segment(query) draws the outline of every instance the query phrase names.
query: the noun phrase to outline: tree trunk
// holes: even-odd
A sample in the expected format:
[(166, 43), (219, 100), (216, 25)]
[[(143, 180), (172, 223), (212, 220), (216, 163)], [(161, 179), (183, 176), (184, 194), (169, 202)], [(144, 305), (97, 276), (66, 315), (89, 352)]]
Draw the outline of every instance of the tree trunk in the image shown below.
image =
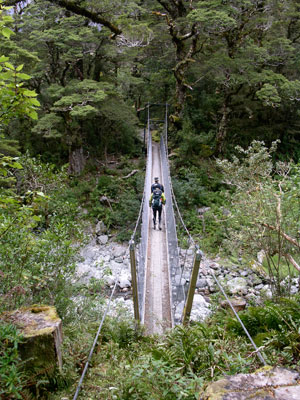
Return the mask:
[(79, 175), (83, 170), (85, 166), (86, 162), (86, 161), (82, 147), (80, 147), (70, 151), (69, 158), (69, 171), (68, 171), (70, 175)]
[(224, 149), (225, 140), (227, 135), (227, 129), (228, 115), (230, 111), (230, 110), (227, 104), (227, 99), (225, 99), (222, 109), (222, 115), (220, 123), (218, 129), (216, 137), (216, 146), (215, 155), (218, 156), (223, 153)]
[(7, 312), (1, 315), (0, 319), (8, 323), (15, 325), (20, 331), (24, 338), (18, 350), (24, 366), (26, 370), (34, 371), (38, 374), (48, 373), (48, 375), (53, 373), (57, 367), (62, 370), (62, 357), (61, 353), (62, 335), (62, 324), (60, 319), (57, 315), (55, 308), (50, 306), (35, 306), (22, 308), (11, 312)]

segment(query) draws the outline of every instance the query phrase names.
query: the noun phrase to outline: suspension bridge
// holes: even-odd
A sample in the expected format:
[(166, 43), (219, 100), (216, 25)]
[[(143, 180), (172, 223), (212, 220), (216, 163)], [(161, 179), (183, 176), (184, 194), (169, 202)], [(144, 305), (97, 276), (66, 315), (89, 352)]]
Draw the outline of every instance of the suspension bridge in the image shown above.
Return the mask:
[[(135, 319), (144, 326), (147, 334), (161, 334), (166, 330), (183, 321), (178, 308), (184, 309), (185, 293), (181, 280), (182, 270), (179, 265), (179, 259), (176, 226), (173, 203), (173, 191), (170, 176), (167, 148), (168, 118), (168, 108), (166, 104), (164, 120), (152, 120), (150, 113), (151, 105), (147, 105), (146, 141), (147, 145), (147, 159), (141, 217), (141, 234), (138, 246), (138, 257), (131, 253), (131, 261), (134, 305), (135, 311)], [(158, 177), (163, 185), (166, 199), (166, 204), (163, 211), (162, 224), (162, 231), (154, 230), (152, 222), (152, 211), (148, 204), (151, 193), (151, 183), (153, 183), (154, 177)], [(153, 141), (151, 128), (160, 122), (163, 126), (160, 133), (160, 143)], [(135, 253), (134, 234), (130, 246), (131, 252)], [(192, 299), (190, 295), (190, 307), (186, 308), (186, 316), (190, 311)]]
[[(137, 220), (128, 247), (130, 257), (134, 311), (136, 326), (144, 326), (146, 335), (161, 334), (179, 324), (185, 324), (189, 322), (202, 254), (188, 230), (181, 215), (172, 186), (169, 164), (168, 149), (168, 105), (156, 104), (147, 104), (147, 124), (144, 132), (147, 151), (147, 158), (143, 196)], [(148, 206), (151, 193), (151, 187), (154, 177), (159, 177), (160, 181), (164, 186), (166, 201), (163, 212), (162, 221), (162, 230), (154, 230), (152, 222), (152, 209)], [(180, 265), (179, 258), (175, 213), (179, 222), (188, 238), (188, 242), (194, 245), (194, 259), (192, 265)], [(117, 279), (112, 290), (108, 304), (101, 321), (76, 391), (73, 400), (78, 398), (79, 392), (104, 322), (110, 308), (111, 301), (114, 295), (118, 283)], [(217, 277), (212, 273), (213, 278), (245, 332), (262, 364), (266, 365), (265, 360), (238, 315)], [(151, 119), (150, 111), (152, 106), (163, 106), (165, 111), (163, 120)], [(161, 127), (160, 142), (153, 141), (151, 128), (159, 123)], [(182, 277), (186, 267), (190, 272), (189, 287), (185, 289)], [(136, 234), (140, 230), (140, 235)]]

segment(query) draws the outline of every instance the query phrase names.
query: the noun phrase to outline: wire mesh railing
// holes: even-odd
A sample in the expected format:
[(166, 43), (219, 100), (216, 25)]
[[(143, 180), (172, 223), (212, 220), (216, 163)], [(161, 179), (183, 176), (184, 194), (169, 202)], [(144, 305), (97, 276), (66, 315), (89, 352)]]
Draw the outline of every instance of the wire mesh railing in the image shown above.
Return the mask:
[(171, 298), (173, 321), (176, 324), (180, 323), (181, 316), (178, 312), (177, 308), (180, 303), (184, 302), (185, 298), (184, 286), (183, 286), (181, 277), (182, 273), (179, 263), (179, 258), (176, 225), (172, 200), (172, 192), (170, 174), (166, 148), (165, 143), (165, 135), (162, 135), (160, 143), (161, 159), (162, 173), (165, 192), (166, 199), (167, 199), (165, 207), (165, 217), (167, 222), (166, 226), (166, 230), (168, 250), (168, 258), (171, 287)]
[[(195, 254), (199, 253), (199, 249), (188, 229), (185, 224), (179, 209), (173, 189), (169, 168), (168, 153), (167, 145), (168, 129), (168, 108), (166, 104), (165, 126), (161, 141), (161, 155), (164, 160), (163, 165), (163, 169), (165, 172), (164, 179), (165, 187), (168, 187), (168, 196), (170, 199), (169, 203), (170, 205), (174, 204), (180, 222), (188, 238), (189, 243), (192, 243), (194, 248)], [(175, 312), (178, 306), (184, 304), (184, 309), (190, 299), (186, 299), (184, 286), (182, 277), (184, 272), (185, 267), (190, 277), (193, 275), (193, 268), (184, 262), (182, 266), (181, 275), (173, 282), (173, 276), (172, 281), (173, 309), (175, 306)], [(212, 271), (212, 276), (221, 292), (225, 298), (255, 350), (255, 352), (264, 366), (266, 362), (237, 313), (220, 282), (214, 273)], [(173, 230), (172, 236), (176, 234), (176, 243), (177, 241), (176, 226), (174, 213), (172, 210), (172, 215), (170, 223), (170, 230)], [(177, 260), (177, 266), (173, 265), (176, 271), (176, 277), (180, 270)], [(173, 251), (172, 246), (176, 244), (173, 237), (173, 243), (171, 243), (171, 255)], [(182, 314), (182, 318), (187, 317), (186, 315)], [(173, 223), (175, 226), (175, 231), (173, 228)], [(180, 303), (180, 301), (183, 295), (183, 299)], [(178, 323), (182, 322), (181, 318)], [(169, 235), (169, 227), (167, 231)], [(176, 314), (179, 314), (180, 309)], [(169, 239), (168, 241), (168, 247), (169, 245)], [(198, 269), (197, 274), (198, 276)]]
[(149, 215), (150, 209), (148, 206), (147, 201), (150, 197), (151, 188), (152, 168), (152, 139), (150, 130), (149, 111), (149, 105), (148, 108), (148, 112), (147, 135), (147, 157), (143, 201), (142, 221), (141, 228), (141, 237), (139, 245), (138, 258), (137, 262), (138, 288), (139, 309), (140, 319), (143, 324), (144, 313), (145, 297), (145, 275), (147, 255), (148, 241), (149, 219)]

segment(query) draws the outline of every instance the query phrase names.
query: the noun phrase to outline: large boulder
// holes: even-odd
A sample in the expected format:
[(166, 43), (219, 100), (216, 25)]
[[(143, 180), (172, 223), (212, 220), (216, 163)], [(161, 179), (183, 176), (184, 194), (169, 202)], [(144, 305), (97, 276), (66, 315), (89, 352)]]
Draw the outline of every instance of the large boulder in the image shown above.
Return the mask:
[(245, 400), (249, 399), (254, 400), (300, 400), (300, 385), (298, 384), (299, 374), (300, 373), (281, 368), (265, 367), (251, 374), (239, 374), (234, 376), (230, 376), (212, 383), (208, 386), (204, 392), (200, 394), (199, 400)]

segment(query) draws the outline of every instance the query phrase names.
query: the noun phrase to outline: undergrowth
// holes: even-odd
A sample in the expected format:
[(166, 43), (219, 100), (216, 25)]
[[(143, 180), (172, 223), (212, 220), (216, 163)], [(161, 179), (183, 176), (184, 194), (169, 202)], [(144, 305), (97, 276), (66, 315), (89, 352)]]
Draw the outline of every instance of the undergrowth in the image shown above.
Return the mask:
[[(206, 323), (193, 322), (187, 327), (179, 326), (162, 336), (144, 336), (142, 331), (135, 331), (133, 321), (122, 317), (118, 319), (106, 319), (89, 370), (82, 387), (81, 396), (92, 400), (102, 398), (110, 400), (183, 399), (195, 400), (199, 398), (199, 392), (211, 381), (216, 380), (226, 375), (241, 373), (250, 373), (262, 366), (254, 349), (239, 324), (231, 312), (220, 308), (214, 314)], [(250, 307), (239, 314), (263, 355), (269, 365), (282, 366), (300, 370), (300, 337), (298, 329), (300, 297), (296, 296), (292, 300), (283, 299), (278, 303), (268, 302), (260, 307)], [(77, 378), (72, 371), (73, 384), (67, 388), (50, 396), (52, 400), (57, 400), (63, 396), (70, 396), (74, 393), (95, 332), (97, 328), (96, 324), (90, 324), (88, 330), (81, 324), (78, 331), (74, 330), (68, 346), (65, 347), (65, 355), (68, 359), (70, 372), (75, 368), (70, 368), (72, 364), (77, 366)], [(73, 357), (70, 357), (70, 345), (73, 350)], [(82, 337), (88, 338), (83, 343)]]

